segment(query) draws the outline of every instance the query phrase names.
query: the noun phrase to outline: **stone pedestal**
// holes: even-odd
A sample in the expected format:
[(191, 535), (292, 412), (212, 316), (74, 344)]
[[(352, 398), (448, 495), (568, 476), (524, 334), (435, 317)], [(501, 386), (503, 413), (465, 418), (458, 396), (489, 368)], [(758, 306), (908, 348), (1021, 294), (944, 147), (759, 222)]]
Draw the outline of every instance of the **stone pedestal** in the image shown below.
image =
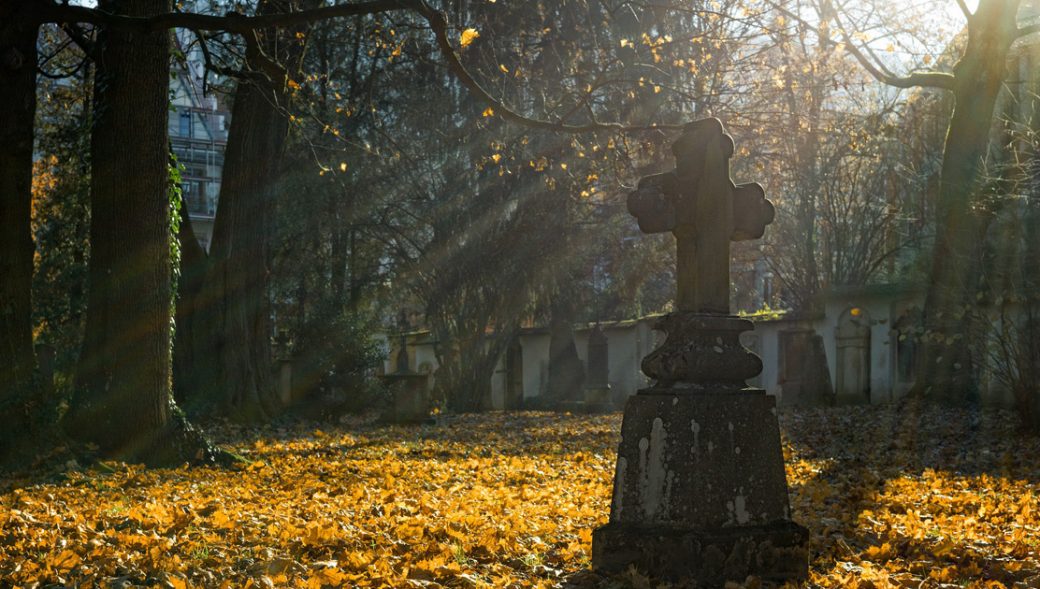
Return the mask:
[(385, 419), (395, 423), (421, 423), (429, 418), (429, 395), (427, 389), (428, 375), (417, 373), (393, 373), (382, 377), (388, 388), (391, 396), (391, 403)]
[(774, 399), (758, 389), (708, 391), (670, 388), (649, 388), (630, 398), (625, 409), (609, 524), (593, 532), (593, 567), (606, 572), (622, 571), (632, 564), (663, 578), (695, 578), (700, 586), (721, 586), (726, 580), (742, 581), (750, 574), (777, 581), (808, 576), (808, 531), (790, 520), (787, 487)]
[(727, 581), (741, 582), (751, 575), (776, 582), (805, 578), (808, 571), (807, 530), (787, 520), (766, 525), (723, 528), (708, 531), (656, 526), (647, 527), (611, 523), (594, 531), (593, 561), (598, 570), (623, 572), (630, 563), (661, 578), (696, 578), (698, 587), (724, 587)]

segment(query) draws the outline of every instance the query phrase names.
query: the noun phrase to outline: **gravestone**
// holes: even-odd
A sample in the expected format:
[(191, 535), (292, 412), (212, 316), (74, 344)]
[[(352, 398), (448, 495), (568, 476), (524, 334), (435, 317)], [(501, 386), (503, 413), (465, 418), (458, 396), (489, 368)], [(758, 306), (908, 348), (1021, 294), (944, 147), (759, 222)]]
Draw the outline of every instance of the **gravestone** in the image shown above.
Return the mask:
[(699, 586), (721, 586), (727, 581), (743, 582), (750, 574), (769, 580), (804, 579), (808, 573), (808, 531), (790, 520), (788, 493), (774, 399), (760, 389), (746, 387), (745, 380), (761, 372), (761, 360), (738, 342), (740, 333), (754, 329), (750, 321), (729, 315), (729, 241), (760, 238), (775, 212), (758, 184), (733, 185), (728, 171), (734, 144), (716, 118), (690, 123), (673, 146), (677, 166), (673, 171), (644, 178), (627, 202), (644, 232), (672, 231), (677, 239), (677, 310), (663, 318), (656, 327), (668, 334), (665, 342), (642, 361), (643, 372), (657, 382), (628, 399), (623, 419), (609, 523), (593, 532), (592, 561), (597, 570), (616, 573), (634, 565), (658, 578), (693, 578)]
[(430, 400), (427, 388), (429, 375), (414, 371), (410, 367), (407, 338), (408, 323), (402, 312), (398, 350), (395, 360), (395, 372), (381, 376), (390, 394), (391, 401), (385, 419), (395, 423), (418, 423), (429, 419)]
[(803, 327), (779, 332), (781, 367), (778, 383), (782, 389), (781, 401), (784, 406), (810, 407), (832, 406), (836, 399), (829, 372), (823, 338), (811, 328)]
[(523, 351), (518, 337), (506, 350), (506, 380), (504, 406), (504, 410), (518, 410), (523, 407), (524, 397), (523, 362)]
[(280, 399), (284, 405), (290, 405), (294, 400), (292, 346), (292, 341), (287, 328), (280, 328), (275, 339), (275, 353), (278, 363), (278, 387)]
[(597, 323), (589, 334), (587, 346), (587, 376), (585, 384), (585, 409), (590, 412), (607, 412), (612, 410), (611, 387), (609, 383), (609, 341)]
[(584, 393), (585, 371), (577, 351), (573, 330), (572, 314), (565, 312), (553, 312), (550, 321), (549, 361), (548, 366), (548, 394), (555, 410), (578, 412), (584, 411)]
[(896, 340), (896, 355), (897, 377), (900, 384), (916, 382), (916, 375), (918, 348), (918, 340), (923, 332), (923, 314), (920, 308), (915, 306), (903, 312), (895, 324), (892, 335)]
[(853, 307), (845, 311), (839, 319), (835, 332), (836, 346), (836, 404), (843, 405), (867, 404), (871, 401), (870, 382), (871, 354), (871, 322), (869, 312), (858, 307)]
[(54, 369), (56, 353), (56, 349), (53, 345), (44, 343), (35, 344), (35, 352), (41, 381), (47, 391), (51, 390), (54, 385)]

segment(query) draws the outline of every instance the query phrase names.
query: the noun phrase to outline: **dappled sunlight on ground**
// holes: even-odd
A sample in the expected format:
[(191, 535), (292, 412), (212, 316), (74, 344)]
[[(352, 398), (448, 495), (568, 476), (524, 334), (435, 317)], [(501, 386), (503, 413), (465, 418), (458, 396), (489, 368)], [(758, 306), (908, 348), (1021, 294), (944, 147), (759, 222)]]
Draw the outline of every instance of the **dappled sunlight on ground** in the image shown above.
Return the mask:
[[(117, 463), (51, 477), (52, 481), (12, 486), (0, 496), (0, 586), (60, 583), (83, 586), (116, 578), (136, 584), (164, 586), (384, 586), (407, 587), (467, 586), (658, 586), (636, 572), (606, 579), (588, 572), (592, 528), (606, 523), (620, 414), (594, 417), (531, 413), (496, 413), (480, 416), (444, 417), (438, 425), (407, 427), (352, 422), (252, 430), (227, 426), (211, 430), (215, 438), (245, 456), (250, 463), (237, 469), (146, 470)], [(867, 407), (782, 413), (794, 518), (812, 531), (813, 583), (828, 587), (1040, 586), (1040, 508), (1037, 497), (1039, 442), (1012, 439), (1013, 422), (1006, 414)]]
[(862, 407), (787, 412), (782, 418), (793, 514), (812, 531), (812, 582), (825, 587), (1040, 587), (1040, 497), (1040, 440), (1016, 433), (1014, 416), (1008, 412), (935, 409), (908, 403), (894, 408)]

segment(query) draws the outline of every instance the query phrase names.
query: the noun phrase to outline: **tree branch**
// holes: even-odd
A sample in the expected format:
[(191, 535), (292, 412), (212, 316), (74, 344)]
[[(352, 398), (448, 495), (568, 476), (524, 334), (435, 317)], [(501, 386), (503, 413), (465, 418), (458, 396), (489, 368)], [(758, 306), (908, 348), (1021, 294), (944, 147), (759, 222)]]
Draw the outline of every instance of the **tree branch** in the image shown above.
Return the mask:
[(282, 27), (305, 24), (321, 20), (352, 16), (374, 14), (397, 10), (416, 10), (416, 0), (372, 0), (328, 6), (294, 12), (247, 16), (232, 11), (222, 16), (177, 12), (165, 13), (147, 17), (135, 17), (109, 13), (98, 9), (57, 3), (51, 0), (40, 5), (37, 9), (41, 22), (75, 22), (93, 24), (127, 32), (152, 32), (174, 28), (181, 28), (205, 31), (223, 31), (239, 34), (246, 34), (258, 29)]
[(882, 71), (882, 67), (870, 60), (843, 32), (845, 39), (845, 45), (861, 65), (877, 80), (888, 85), (899, 88), (928, 87), (949, 90), (954, 89), (955, 77), (951, 74), (940, 72), (912, 72), (905, 76), (898, 76), (886, 71)]
[(974, 15), (969, 9), (966, 4), (964, 0), (957, 0), (957, 3), (963, 14), (968, 21), (970, 21), (973, 19)]
[(96, 56), (95, 46), (94, 42), (90, 39), (89, 33), (85, 31), (81, 27), (74, 23), (62, 23), (60, 27), (63, 32), (81, 49), (86, 56), (92, 59)]
[(896, 76), (882, 64), (879, 60), (873, 61), (853, 42), (835, 9), (832, 14), (845, 46), (853, 55), (856, 60), (875, 78), (883, 83), (899, 88), (928, 87), (950, 90), (954, 89), (955, 77), (951, 74), (940, 72), (913, 72), (906, 76)]
[(148, 17), (134, 17), (113, 14), (96, 9), (57, 3), (50, 0), (36, 8), (40, 22), (71, 23), (86, 23), (129, 32), (150, 32), (172, 28), (183, 28), (195, 31), (222, 31), (243, 35), (248, 42), (256, 30), (305, 24), (327, 19), (376, 14), (400, 10), (414, 12), (425, 20), (434, 34), (438, 49), (445, 59), (449, 70), (472, 94), (491, 107), (495, 114), (506, 120), (532, 128), (569, 133), (583, 133), (599, 131), (628, 132), (658, 130), (681, 130), (684, 125), (678, 124), (646, 125), (627, 125), (620, 123), (592, 123), (581, 125), (570, 125), (563, 122), (530, 118), (515, 111), (485, 90), (461, 62), (449, 39), (447, 20), (443, 13), (431, 7), (423, 0), (374, 0), (329, 6), (287, 13), (247, 16), (237, 13), (229, 13), (224, 16), (207, 15), (191, 13), (165, 13)]
[[(954, 89), (955, 77), (951, 74), (940, 72), (913, 72), (905, 76), (899, 76), (890, 71), (879, 59), (873, 61), (853, 42), (839, 16), (837, 8), (827, 4), (825, 9), (820, 12), (821, 20), (827, 17), (833, 18), (842, 37), (843, 44), (867, 72), (880, 82), (899, 88), (926, 87), (950, 90)], [(800, 22), (809, 27), (822, 37), (830, 38), (818, 25), (807, 21), (799, 15), (787, 9), (774, 1), (770, 1), (769, 5), (782, 13), (787, 17)], [(874, 53), (868, 48), (869, 53)]]
[(223, 76), (237, 79), (250, 77), (247, 73), (215, 63), (208, 46), (208, 40), (203, 32), (192, 28), (192, 33), (196, 36), (203, 56), (205, 73), (203, 79), (203, 94), (207, 93), (208, 89), (208, 76), (210, 72)]
[(446, 19), (442, 13), (431, 8), (426, 3), (421, 3), (420, 13), (429, 24), (435, 36), (439, 49), (446, 60), (449, 69), (470, 92), (489, 105), (502, 118), (528, 127), (560, 132), (581, 133), (600, 131), (625, 132), (655, 130), (680, 130), (685, 126), (680, 124), (670, 125), (655, 125), (631, 126), (618, 123), (593, 123), (582, 125), (569, 125), (561, 122), (533, 119), (518, 113), (490, 94), (475, 80), (459, 59), (458, 55), (448, 39)]

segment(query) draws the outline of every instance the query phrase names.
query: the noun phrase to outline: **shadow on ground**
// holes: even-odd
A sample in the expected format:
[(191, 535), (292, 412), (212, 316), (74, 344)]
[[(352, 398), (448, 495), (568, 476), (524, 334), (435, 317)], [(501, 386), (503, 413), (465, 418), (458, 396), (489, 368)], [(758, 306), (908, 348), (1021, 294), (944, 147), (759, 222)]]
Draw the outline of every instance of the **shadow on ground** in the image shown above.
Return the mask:
[[(988, 408), (953, 409), (930, 406), (915, 400), (894, 405), (782, 411), (781, 426), (786, 442), (793, 518), (810, 529), (813, 571), (821, 575), (847, 574), (849, 579), (864, 578), (887, 568), (903, 571), (894, 580), (899, 584), (925, 587), (966, 586), (973, 582), (995, 581), (1006, 587), (1040, 587), (1040, 545), (1030, 546), (1030, 540), (1008, 537), (1007, 520), (1014, 517), (1016, 495), (1035, 495), (1040, 479), (1040, 439), (1019, 431), (1014, 413)], [(1003, 513), (986, 512), (987, 500), (1002, 506)], [(989, 531), (983, 536), (969, 540), (974, 528)], [(893, 561), (902, 561), (899, 567), (887, 567)], [(959, 535), (958, 526), (970, 531)], [(1031, 517), (1026, 507), (1025, 521)]]

